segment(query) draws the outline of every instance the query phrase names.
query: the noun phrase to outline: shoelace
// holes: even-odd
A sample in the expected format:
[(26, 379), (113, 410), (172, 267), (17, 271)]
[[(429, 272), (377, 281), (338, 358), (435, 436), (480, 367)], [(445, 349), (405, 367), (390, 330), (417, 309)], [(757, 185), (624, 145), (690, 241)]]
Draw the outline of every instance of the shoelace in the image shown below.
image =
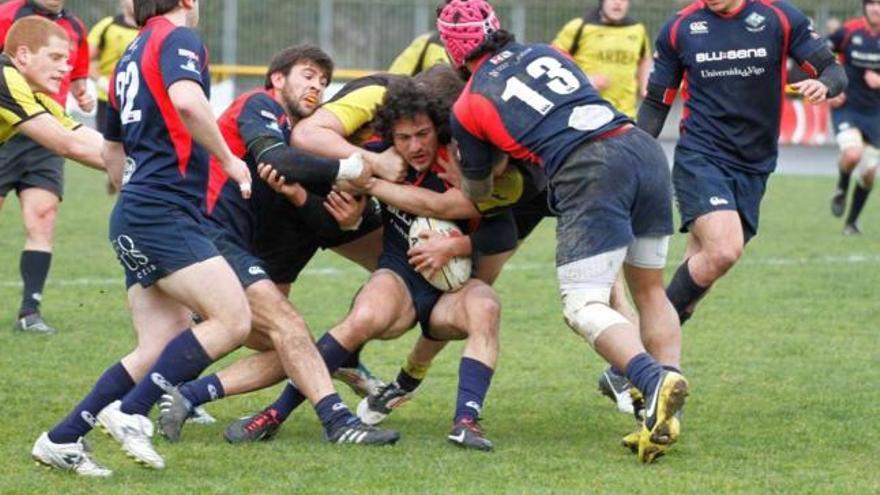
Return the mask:
[(275, 416), (275, 411), (270, 409), (271, 410), (264, 411), (260, 413), (252, 419), (249, 423), (245, 425), (245, 430), (252, 432), (267, 425), (268, 423), (273, 422), (277, 422)]

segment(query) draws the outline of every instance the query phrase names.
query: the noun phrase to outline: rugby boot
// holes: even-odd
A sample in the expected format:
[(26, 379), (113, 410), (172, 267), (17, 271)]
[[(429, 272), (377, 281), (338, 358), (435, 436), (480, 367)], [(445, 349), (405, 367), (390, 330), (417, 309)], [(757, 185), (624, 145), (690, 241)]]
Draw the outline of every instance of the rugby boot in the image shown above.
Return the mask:
[(270, 407), (256, 414), (238, 419), (227, 427), (224, 433), (224, 437), (229, 443), (236, 444), (270, 440), (276, 434), (282, 423), (276, 410)]
[(359, 364), (356, 368), (338, 368), (332, 375), (333, 378), (342, 382), (349, 386), (352, 391), (360, 397), (364, 397), (377, 394), (381, 388), (385, 386), (384, 382), (372, 374), (363, 364)]
[(159, 411), (158, 419), (159, 431), (162, 436), (167, 440), (171, 442), (175, 442), (179, 441), (183, 425), (192, 414), (193, 408), (189, 401), (182, 395), (178, 387), (173, 387), (168, 394), (163, 394), (157, 404)]
[(665, 371), (658, 381), (656, 388), (646, 399), (645, 419), (642, 428), (638, 456), (642, 462), (649, 463), (664, 453), (678, 439), (680, 427), (675, 419), (676, 414), (681, 410), (688, 394), (688, 381), (680, 374), (673, 371)]
[(834, 217), (842, 217), (845, 211), (846, 205), (846, 191), (841, 189), (837, 189), (831, 200), (831, 212)]
[(447, 437), (450, 442), (463, 448), (484, 451), (492, 451), (494, 447), (493, 443), (486, 437), (477, 419), (465, 417), (456, 422)]
[(361, 421), (368, 425), (374, 426), (382, 422), (390, 414), (392, 410), (404, 404), (412, 397), (415, 392), (408, 392), (399, 386), (396, 381), (379, 388), (379, 392), (370, 395), (361, 400), (357, 408), (357, 414)]
[(598, 382), (598, 388), (601, 393), (613, 401), (620, 412), (630, 414), (634, 414), (633, 398), (631, 396), (631, 392), (634, 388), (627, 378), (614, 372), (612, 368), (608, 367), (600, 376)]
[(119, 442), (126, 454), (137, 462), (147, 467), (155, 469), (163, 469), (165, 465), (164, 460), (152, 445), (151, 439), (154, 434), (154, 426), (150, 419), (138, 414), (125, 414), (120, 409), (121, 401), (117, 400), (106, 407), (97, 415), (98, 424), (104, 432)]
[(18, 331), (26, 333), (49, 335), (57, 333), (58, 330), (46, 324), (39, 313), (31, 313), (17, 319), (13, 329), (14, 331)]
[(377, 428), (363, 423), (356, 417), (352, 417), (347, 424), (341, 425), (331, 432), (325, 434), (325, 439), (328, 443), (341, 444), (354, 444), (380, 446), (387, 445), (393, 445), (399, 440), (400, 436), (397, 431)]
[(32, 447), (32, 457), (35, 462), (46, 467), (58, 469), (64, 471), (69, 471), (81, 476), (94, 477), (107, 477), (112, 475), (112, 471), (98, 464), (89, 454), (81, 438), (76, 443), (60, 444), (52, 442), (49, 438), (47, 432), (43, 432)]

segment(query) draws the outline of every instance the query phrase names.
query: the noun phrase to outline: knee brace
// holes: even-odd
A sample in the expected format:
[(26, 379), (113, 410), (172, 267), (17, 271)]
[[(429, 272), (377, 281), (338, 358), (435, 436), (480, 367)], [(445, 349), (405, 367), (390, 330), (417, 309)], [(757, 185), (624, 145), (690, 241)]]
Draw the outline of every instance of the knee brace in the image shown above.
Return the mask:
[(609, 307), (610, 292), (627, 252), (627, 248), (620, 249), (577, 261), (558, 267), (558, 275), (563, 306), (563, 316), (569, 327), (592, 345), (601, 334), (613, 325), (624, 323), (629, 323), (627, 319)]
[(864, 148), (862, 158), (854, 172), (856, 173), (856, 179), (859, 186), (866, 189), (870, 187), (865, 180), (868, 175), (874, 173), (878, 166), (878, 162), (880, 162), (880, 150), (870, 145)]
[(630, 322), (607, 304), (610, 294), (610, 289), (583, 289), (563, 290), (562, 295), (564, 308), (563, 315), (566, 322), (573, 331), (584, 338), (592, 347), (602, 333), (614, 325)]

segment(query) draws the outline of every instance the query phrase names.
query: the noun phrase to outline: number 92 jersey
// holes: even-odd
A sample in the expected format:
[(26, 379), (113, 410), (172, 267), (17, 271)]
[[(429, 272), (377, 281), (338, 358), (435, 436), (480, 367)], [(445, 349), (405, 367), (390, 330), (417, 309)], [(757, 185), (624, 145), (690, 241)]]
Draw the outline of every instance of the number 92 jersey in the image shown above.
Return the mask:
[(208, 71), (207, 51), (197, 34), (191, 29), (176, 26), (161, 15), (149, 20), (139, 35), (129, 46), (117, 66), (112, 79), (104, 136), (110, 141), (122, 142), (126, 155), (126, 160), (122, 191), (176, 204), (191, 209), (200, 207), (206, 194), (209, 156), (206, 150), (195, 142), (171, 102), (168, 92), (170, 85), (183, 80), (191, 80), (200, 85), (206, 96), (210, 94), (210, 79)]
[(483, 179), (489, 175), (494, 155), (499, 149), (515, 158), (542, 165), (548, 177), (552, 177), (566, 158), (578, 145), (632, 121), (600, 97), (581, 70), (569, 57), (549, 45), (508, 43), (496, 53), (479, 61), (465, 89), (453, 107), (452, 124), (453, 137), (458, 141), (462, 158), (462, 173), (470, 179)]

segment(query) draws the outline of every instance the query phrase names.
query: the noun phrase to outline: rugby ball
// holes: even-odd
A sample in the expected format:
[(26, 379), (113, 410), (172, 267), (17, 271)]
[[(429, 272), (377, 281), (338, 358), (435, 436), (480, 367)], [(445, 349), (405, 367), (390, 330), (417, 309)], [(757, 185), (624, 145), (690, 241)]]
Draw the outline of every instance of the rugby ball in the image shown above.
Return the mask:
[[(463, 286), (471, 276), (472, 264), (470, 257), (456, 256), (451, 259), (443, 268), (435, 273), (433, 277), (427, 277), (424, 273), (420, 274), (434, 287), (445, 292), (455, 291)], [(416, 217), (409, 228), (409, 246), (413, 247), (419, 244), (422, 240), (420, 236), (422, 233), (432, 231), (448, 236), (453, 235), (462, 235), (461, 230), (453, 223), (445, 220), (423, 217)]]

